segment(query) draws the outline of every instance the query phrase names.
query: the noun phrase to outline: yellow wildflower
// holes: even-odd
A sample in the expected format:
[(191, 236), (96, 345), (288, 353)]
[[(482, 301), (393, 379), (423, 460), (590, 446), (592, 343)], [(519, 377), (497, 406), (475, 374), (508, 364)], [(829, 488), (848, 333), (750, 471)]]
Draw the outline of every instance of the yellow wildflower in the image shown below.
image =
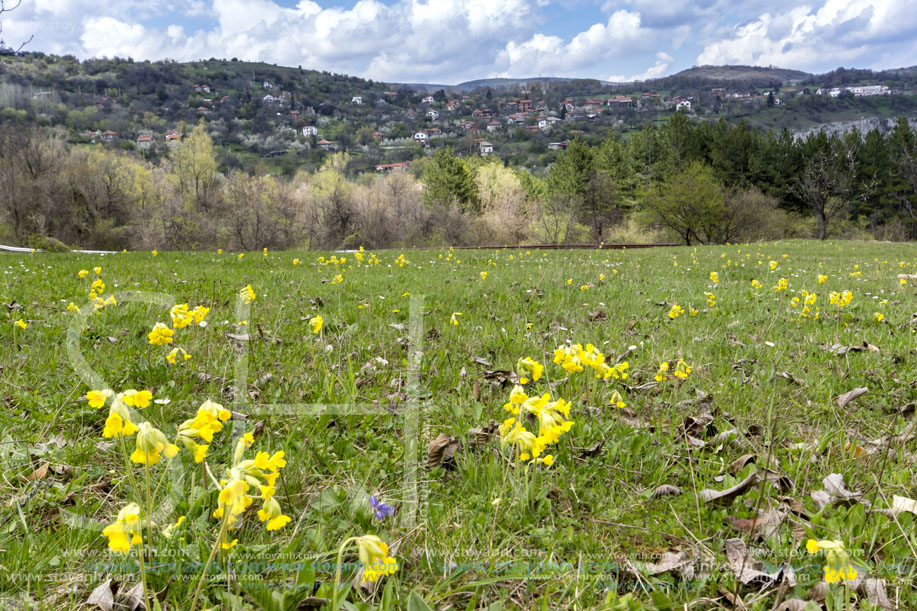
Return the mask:
[(172, 343), (173, 339), (174, 331), (162, 323), (156, 323), (151, 331), (148, 335), (149, 344), (159, 346)]

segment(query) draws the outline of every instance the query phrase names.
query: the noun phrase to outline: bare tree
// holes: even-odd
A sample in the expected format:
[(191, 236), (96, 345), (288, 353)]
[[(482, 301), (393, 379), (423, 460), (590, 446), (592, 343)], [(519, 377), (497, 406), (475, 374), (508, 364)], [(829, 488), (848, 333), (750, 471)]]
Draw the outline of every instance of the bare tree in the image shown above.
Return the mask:
[(10, 12), (18, 8), (21, 4), (22, 0), (17, 0), (14, 5), (8, 5), (6, 0), (0, 0), (0, 55), (13, 55), (19, 53), (25, 46), (31, 42), (34, 37), (34, 35), (29, 36), (27, 40), (21, 43), (18, 48), (14, 49), (6, 47), (2, 37), (3, 27), (2, 15), (5, 13)]
[(806, 161), (801, 173), (796, 177), (791, 187), (792, 191), (810, 207), (818, 222), (817, 238), (821, 240), (826, 239), (828, 228), (831, 222), (850, 210), (850, 206), (855, 196), (856, 186), (856, 163), (857, 145), (851, 137), (843, 141), (834, 152), (829, 148), (821, 149)]

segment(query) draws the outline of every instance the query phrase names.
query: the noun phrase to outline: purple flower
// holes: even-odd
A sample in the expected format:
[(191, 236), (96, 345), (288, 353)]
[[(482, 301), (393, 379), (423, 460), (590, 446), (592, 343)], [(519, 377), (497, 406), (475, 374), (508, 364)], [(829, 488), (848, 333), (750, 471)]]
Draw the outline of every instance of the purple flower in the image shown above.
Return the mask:
[(380, 521), (385, 519), (388, 516), (393, 515), (394, 511), (393, 507), (380, 501), (373, 495), (371, 495), (369, 500), (374, 512), (375, 518)]

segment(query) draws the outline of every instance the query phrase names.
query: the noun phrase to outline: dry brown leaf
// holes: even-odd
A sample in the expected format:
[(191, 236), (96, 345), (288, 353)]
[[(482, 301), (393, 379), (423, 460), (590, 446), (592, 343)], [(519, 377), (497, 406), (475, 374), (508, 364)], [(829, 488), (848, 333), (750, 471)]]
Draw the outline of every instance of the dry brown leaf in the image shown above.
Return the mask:
[(26, 477), (30, 481), (40, 480), (45, 478), (48, 472), (49, 466), (49, 462), (45, 462)]
[(862, 580), (857, 589), (858, 593), (865, 594), (870, 603), (874, 606), (883, 609), (894, 609), (895, 607), (888, 598), (886, 590), (886, 580), (871, 578)]
[(679, 496), (683, 494), (682, 490), (676, 486), (668, 484), (664, 484), (659, 486), (651, 493), (650, 497), (651, 499), (656, 498), (672, 496)]
[(590, 448), (584, 448), (579, 451), (578, 456), (582, 458), (594, 457), (600, 454), (605, 442), (603, 439)]
[(112, 580), (108, 579), (94, 589), (86, 601), (86, 605), (94, 605), (100, 608), (104, 611), (112, 611), (114, 607), (114, 595), (112, 591)]
[(653, 576), (672, 571), (677, 571), (683, 578), (690, 579), (693, 577), (693, 558), (684, 552), (666, 552), (660, 555), (658, 563), (635, 563), (637, 567), (643, 569), (643, 572), (649, 576)]
[(837, 504), (841, 503), (849, 505), (859, 502), (868, 505), (868, 501), (860, 494), (849, 490), (845, 487), (842, 474), (837, 473), (833, 473), (823, 479), (824, 490), (814, 491), (810, 495), (819, 507), (820, 510), (832, 504)]
[(747, 465), (756, 461), (756, 454), (750, 453), (741, 456), (731, 462), (727, 469), (728, 473), (735, 475), (744, 470)]
[(729, 504), (738, 496), (744, 493), (750, 488), (760, 481), (760, 477), (757, 472), (753, 472), (743, 480), (734, 486), (725, 490), (721, 491), (710, 489), (701, 490), (698, 494), (705, 503)]
[(482, 428), (470, 428), (467, 432), (467, 436), (471, 442), (478, 446), (484, 446), (497, 436), (499, 425), (496, 421), (492, 421)]
[(868, 387), (860, 387), (854, 389), (835, 398), (835, 401), (839, 408), (844, 408), (847, 404), (861, 396), (868, 393)]
[(430, 442), (428, 446), (428, 468), (433, 469), (442, 466), (445, 468), (450, 469), (455, 467), (455, 454), (461, 445), (460, 441), (448, 434), (441, 433), (438, 437)]
[(128, 591), (120, 590), (118, 596), (118, 605), (119, 611), (137, 611), (141, 609), (145, 610), (143, 586), (141, 582), (139, 582)]
[(756, 517), (749, 519), (733, 519), (731, 523), (733, 528), (753, 534), (757, 539), (765, 539), (775, 536), (786, 517), (785, 513), (776, 508), (760, 512)]
[(755, 584), (755, 586), (765, 587), (779, 583), (785, 579), (791, 587), (795, 586), (795, 580), (792, 575), (787, 574), (781, 569), (774, 573), (767, 573), (760, 570), (761, 563), (757, 562), (748, 555), (746, 544), (742, 539), (733, 538), (725, 541), (724, 548), (730, 568), (738, 580), (745, 585)]
[[(795, 598), (783, 601), (776, 609), (775, 611), (805, 611), (809, 602)], [(819, 611), (820, 607), (818, 607)]]

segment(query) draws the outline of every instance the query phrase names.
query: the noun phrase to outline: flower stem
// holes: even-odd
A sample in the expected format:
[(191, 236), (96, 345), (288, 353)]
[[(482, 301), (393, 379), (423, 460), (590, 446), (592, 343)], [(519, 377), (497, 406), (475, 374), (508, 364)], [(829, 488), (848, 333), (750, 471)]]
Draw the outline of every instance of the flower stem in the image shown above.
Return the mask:
[[(125, 465), (125, 469), (131, 482), (134, 493), (138, 488), (129, 460), (123, 435), (119, 434), (120, 446), (121, 452)], [(149, 602), (149, 593), (146, 576), (145, 565), (143, 557), (144, 550), (142, 542), (139, 556), (140, 560), (140, 565), (141, 579), (144, 595), (145, 605), (148, 610), (152, 609)], [(149, 512), (146, 517), (148, 524), (150, 520)]]
[(192, 602), (191, 611), (195, 611), (197, 606), (198, 599), (207, 573), (210, 565), (219, 547), (225, 533), (229, 518), (231, 514), (228, 507), (224, 509), (224, 514), (220, 530), (212, 547), (200, 578), (193, 595)]
[(341, 569), (344, 551), (349, 544), (356, 540), (353, 536), (345, 540), (341, 545), (338, 551), (335, 580), (334, 588), (332, 598), (332, 611), (337, 611), (338, 608), (337, 603), (339, 589), (340, 585)]

